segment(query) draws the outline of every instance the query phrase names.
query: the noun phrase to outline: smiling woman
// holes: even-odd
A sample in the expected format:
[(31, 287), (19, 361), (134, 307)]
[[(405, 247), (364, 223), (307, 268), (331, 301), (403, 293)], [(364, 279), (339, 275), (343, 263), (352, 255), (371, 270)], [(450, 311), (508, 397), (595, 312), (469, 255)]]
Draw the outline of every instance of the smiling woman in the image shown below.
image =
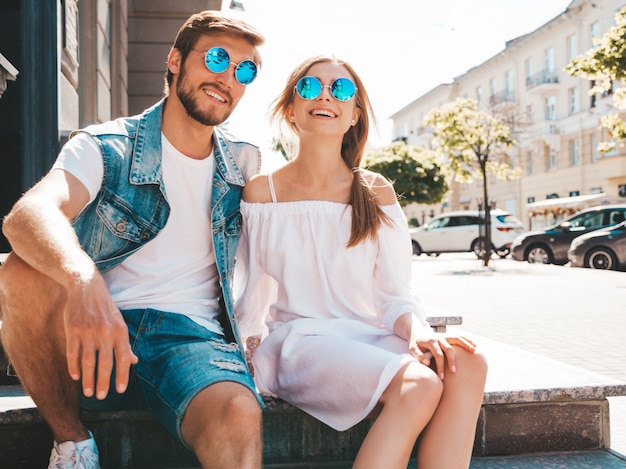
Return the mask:
[(364, 84), (351, 65), (333, 56), (318, 55), (303, 61), (289, 76), (273, 107), (271, 116), (295, 134), (299, 146), (292, 159), (274, 172), (253, 177), (244, 189), (242, 202), (243, 232), (237, 255), (239, 300), (236, 309), (241, 334), (255, 339), (269, 331), (251, 357), (259, 391), (276, 395), (339, 431), (349, 429), (373, 412), (379, 414), (358, 452), (353, 469), (405, 469), (418, 436), (423, 434), (418, 453), (419, 464), (454, 469), (468, 468), (485, 381), (487, 363), (472, 341), (458, 334), (435, 334), (426, 323), (424, 312), (411, 287), (411, 252), (407, 224), (392, 185), (379, 174), (360, 168), (373, 115)]

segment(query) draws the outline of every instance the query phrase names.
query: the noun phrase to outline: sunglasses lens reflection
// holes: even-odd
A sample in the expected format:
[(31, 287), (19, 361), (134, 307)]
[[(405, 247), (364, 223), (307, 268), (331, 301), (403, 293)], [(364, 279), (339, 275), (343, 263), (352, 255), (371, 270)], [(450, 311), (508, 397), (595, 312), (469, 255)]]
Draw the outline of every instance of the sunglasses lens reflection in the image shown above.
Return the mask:
[(228, 53), (222, 48), (218, 47), (214, 47), (207, 51), (205, 58), (206, 65), (209, 70), (215, 73), (221, 73), (225, 71), (229, 66), (230, 60)]
[(320, 95), (322, 90), (322, 86), (320, 81), (316, 78), (311, 76), (305, 76), (300, 79), (297, 84), (296, 87), (298, 93), (303, 99), (310, 100), (314, 99)]
[(356, 91), (354, 83), (350, 80), (346, 78), (339, 78), (332, 83), (331, 88), (331, 93), (337, 100), (342, 101), (347, 101), (351, 99), (355, 96), (355, 91)]
[(242, 84), (246, 85), (252, 83), (256, 77), (257, 73), (257, 67), (255, 63), (251, 61), (244, 61), (237, 66), (235, 73), (236, 79)]

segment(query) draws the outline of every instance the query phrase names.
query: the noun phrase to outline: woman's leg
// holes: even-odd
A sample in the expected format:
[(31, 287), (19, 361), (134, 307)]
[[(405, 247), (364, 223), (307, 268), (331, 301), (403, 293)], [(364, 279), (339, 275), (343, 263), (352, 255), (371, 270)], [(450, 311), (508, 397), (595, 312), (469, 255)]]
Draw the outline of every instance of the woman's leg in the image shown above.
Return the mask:
[(469, 467), (476, 428), (476, 424), (482, 403), (487, 371), (487, 363), (485, 357), (478, 352), (471, 353), (455, 345), (457, 372), (453, 373), (446, 370), (443, 385), (443, 393), (438, 406), (430, 422), (423, 433), (418, 452), (418, 469), (465, 469)]
[(353, 469), (406, 469), (416, 439), (431, 419), (438, 406), (443, 390), (442, 382), (431, 369), (417, 362), (410, 362), (397, 373), (381, 397), (382, 410), (365, 438), (354, 463)]

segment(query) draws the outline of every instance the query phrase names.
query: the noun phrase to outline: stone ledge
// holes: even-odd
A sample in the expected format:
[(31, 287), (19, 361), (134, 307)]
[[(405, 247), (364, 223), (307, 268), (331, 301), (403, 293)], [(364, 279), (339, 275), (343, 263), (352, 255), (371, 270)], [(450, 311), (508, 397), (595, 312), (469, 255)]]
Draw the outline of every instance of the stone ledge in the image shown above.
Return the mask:
[[(604, 449), (610, 446), (609, 406), (606, 397), (626, 395), (626, 385), (606, 377), (480, 337), (473, 337), (490, 360), (490, 373), (475, 436), (474, 455), (477, 459), (499, 455)], [(368, 419), (346, 432), (337, 432), (280, 399), (267, 398), (267, 407), (264, 414), (265, 462), (270, 467), (322, 467), (327, 463), (347, 461), (346, 468), (354, 457), (371, 424)], [(114, 412), (84, 411), (83, 417), (96, 436), (101, 451), (103, 467), (122, 468), (198, 467), (197, 463), (189, 452), (163, 430), (147, 411), (134, 410)], [(16, 458), (27, 458), (32, 466), (44, 465), (50, 450), (51, 435), (45, 423), (20, 386), (0, 386), (0, 452), (3, 456), (2, 464), (9, 462), (18, 467), (25, 467), (25, 462)]]

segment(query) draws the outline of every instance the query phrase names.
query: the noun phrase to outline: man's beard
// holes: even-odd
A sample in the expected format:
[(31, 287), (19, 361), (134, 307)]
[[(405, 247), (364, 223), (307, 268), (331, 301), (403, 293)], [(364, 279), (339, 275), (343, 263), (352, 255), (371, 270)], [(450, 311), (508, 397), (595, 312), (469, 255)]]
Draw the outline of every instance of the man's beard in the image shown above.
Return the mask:
[(200, 123), (207, 126), (216, 126), (222, 124), (231, 114), (232, 110), (230, 110), (222, 116), (217, 116), (212, 110), (204, 111), (200, 110), (197, 101), (193, 96), (193, 90), (189, 87), (185, 87), (185, 75), (184, 68), (181, 72), (177, 82), (176, 89), (177, 96), (190, 117)]

